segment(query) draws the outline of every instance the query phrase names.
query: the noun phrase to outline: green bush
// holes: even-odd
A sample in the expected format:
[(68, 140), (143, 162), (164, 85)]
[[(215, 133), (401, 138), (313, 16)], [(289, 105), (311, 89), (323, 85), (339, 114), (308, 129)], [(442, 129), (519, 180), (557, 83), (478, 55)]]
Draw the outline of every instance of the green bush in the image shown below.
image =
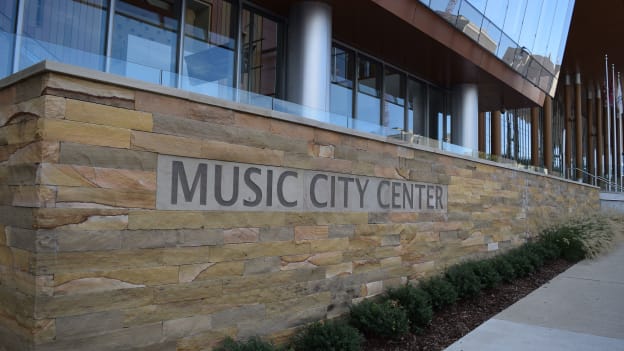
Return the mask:
[(511, 264), (514, 270), (515, 274), (517, 278), (522, 277), (526, 277), (534, 271), (534, 267), (532, 263), (522, 250), (514, 249), (504, 255), (505, 259)]
[(481, 289), (481, 281), (474, 272), (472, 262), (465, 262), (451, 267), (446, 271), (445, 276), (448, 281), (454, 286), (459, 298), (469, 297), (477, 295)]
[(317, 322), (312, 324), (296, 335), (293, 344), (295, 351), (316, 351), (320, 350), (337, 351), (359, 351), (364, 340), (363, 336), (353, 327), (343, 322), (331, 321), (322, 323)]
[(278, 349), (270, 343), (264, 341), (257, 337), (252, 337), (245, 341), (234, 341), (232, 338), (228, 337), (214, 350), (217, 351), (275, 351)]
[(408, 332), (409, 328), (409, 322), (406, 311), (400, 307), (394, 302), (389, 300), (379, 303), (374, 302), (370, 300), (366, 300), (356, 305), (351, 307), (350, 314), (350, 320), (351, 324), (363, 333), (367, 335), (390, 339), (397, 338)]
[(539, 270), (544, 264), (544, 253), (540, 245), (536, 243), (527, 243), (520, 247), (520, 251), (528, 258), (532, 265), (535, 270)]
[(482, 289), (490, 289), (500, 284), (502, 280), (501, 276), (496, 269), (492, 260), (482, 260), (480, 261), (476, 261), (472, 263), (473, 270), (475, 274), (479, 277), (481, 284)]
[(429, 294), (422, 289), (407, 284), (399, 288), (388, 290), (386, 294), (388, 299), (396, 301), (406, 312), (413, 332), (421, 332), (423, 327), (426, 327), (431, 321), (433, 314), (431, 302)]
[(492, 259), (493, 265), (503, 282), (508, 283), (512, 282), (516, 277), (517, 275), (515, 271), (513, 266), (505, 256), (506, 255), (502, 255)]
[(431, 278), (430, 278), (419, 285), (422, 289), (428, 293), (430, 297), (432, 306), (434, 310), (439, 310), (446, 306), (450, 305), (456, 302), (458, 296), (454, 286), (441, 276), (436, 276)]

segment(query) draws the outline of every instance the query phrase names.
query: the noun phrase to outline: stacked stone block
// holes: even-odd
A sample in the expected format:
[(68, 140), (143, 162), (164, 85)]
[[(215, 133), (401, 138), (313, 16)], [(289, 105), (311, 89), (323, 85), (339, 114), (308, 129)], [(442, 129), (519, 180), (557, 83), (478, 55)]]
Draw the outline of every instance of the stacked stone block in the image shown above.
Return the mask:
[[(4, 83), (0, 91), (0, 315), (0, 350), (206, 350), (226, 336), (243, 337), (260, 334), (281, 342), (306, 323), (343, 314), (352, 302), (381, 293), (384, 289), (435, 274), (454, 262), (520, 244), (543, 224), (564, 214), (596, 210), (599, 205), (597, 188), (500, 166), (343, 131), (284, 115), (232, 105), (188, 93), (145, 86), (118, 85), (45, 69), (15, 82)], [(449, 186), (447, 213), (162, 211), (156, 209), (156, 172), (158, 154), (238, 162), (435, 183)]]

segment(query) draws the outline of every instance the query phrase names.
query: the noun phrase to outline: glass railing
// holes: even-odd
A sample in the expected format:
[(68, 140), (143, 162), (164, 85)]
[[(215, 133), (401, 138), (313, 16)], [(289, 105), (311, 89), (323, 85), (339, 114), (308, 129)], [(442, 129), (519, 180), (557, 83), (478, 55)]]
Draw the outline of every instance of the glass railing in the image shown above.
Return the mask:
[(465, 0), (455, 1), (452, 7), (447, 0), (420, 0), (430, 9), (455, 27), (508, 65), (522, 76), (548, 95), (553, 96), (559, 73), (560, 65), (552, 62), (550, 58), (535, 54), (506, 35), (504, 31), (495, 24), (469, 2)]
[[(480, 153), (474, 150), (450, 143), (418, 135), (395, 128), (391, 128), (333, 113), (308, 107), (287, 101), (235, 88), (215, 82), (201, 80), (133, 62), (120, 60), (22, 36), (18, 36), (0, 31), (0, 39), (7, 39), (11, 46), (10, 53), (13, 45), (19, 46), (18, 54), (0, 62), (0, 79), (4, 78), (9, 75), (13, 66), (13, 60), (18, 60), (16, 67), (21, 70), (45, 60), (63, 63), (100, 71), (172, 88), (176, 88), (228, 101), (298, 116), (311, 120), (355, 130), (383, 137), (409, 145), (416, 145), (434, 150), (440, 150), (466, 157), (480, 158), (508, 164), (517, 164), (513, 161)], [(522, 164), (517, 166), (525, 168)]]

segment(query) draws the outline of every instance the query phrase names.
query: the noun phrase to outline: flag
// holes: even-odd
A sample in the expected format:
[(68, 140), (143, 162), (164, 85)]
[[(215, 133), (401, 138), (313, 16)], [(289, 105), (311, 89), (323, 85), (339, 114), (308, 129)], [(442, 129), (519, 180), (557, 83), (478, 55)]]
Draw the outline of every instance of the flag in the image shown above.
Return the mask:
[(618, 115), (618, 117), (621, 117), (621, 115), (624, 111), (623, 103), (622, 98), (623, 100), (622, 91), (621, 80), (618, 72), (618, 85), (616, 99), (616, 103)]

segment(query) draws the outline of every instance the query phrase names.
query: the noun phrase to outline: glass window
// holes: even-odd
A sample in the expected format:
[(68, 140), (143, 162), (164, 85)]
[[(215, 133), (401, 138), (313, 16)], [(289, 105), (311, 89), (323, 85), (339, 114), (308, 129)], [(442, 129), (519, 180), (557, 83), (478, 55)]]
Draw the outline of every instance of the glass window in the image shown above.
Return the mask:
[(503, 30), (508, 37), (514, 41), (518, 42), (521, 30), (527, 4), (527, 0), (511, 0), (508, 5), (507, 10), (505, 21), (504, 25)]
[(478, 40), (480, 45), (486, 49), (493, 53), (497, 53), (497, 48), (501, 38), (501, 33), (500, 29), (496, 26), (489, 20), (484, 20), (482, 30), (479, 36)]
[(173, 86), (176, 82), (175, 75), (177, 64), (177, 32), (180, 12), (179, 1), (170, 0), (144, 1), (118, 0), (116, 5), (113, 28), (112, 53), (113, 61), (110, 69), (114, 73), (149, 82)]
[(457, 1), (439, 0), (431, 0), (429, 7), (439, 15), (441, 16), (451, 23), (455, 23), (459, 8), (459, 5)]
[(392, 129), (405, 130), (405, 75), (397, 71), (390, 68), (386, 68), (384, 74), (384, 101), (382, 119), (382, 125)]
[(0, 1), (0, 79), (10, 74), (12, 71), (14, 36), (15, 27), (16, 9), (17, 0)]
[(539, 23), (541, 9), (543, 0), (527, 0), (527, 5), (523, 20), (523, 23), (520, 35), (520, 38), (518, 43), (520, 47), (524, 47), (531, 50), (535, 41), (535, 38)]
[(380, 101), (381, 65), (373, 60), (360, 56), (358, 62), (358, 71), (357, 69), (358, 80), (357, 107), (356, 112), (358, 120), (365, 121), (377, 125), (380, 123), (380, 117), (381, 105)]
[(427, 127), (429, 124), (427, 120), (426, 110), (427, 106), (427, 88), (425, 84), (413, 79), (408, 79), (407, 88), (407, 93), (408, 99), (407, 103), (408, 111), (408, 124), (407, 129), (417, 135), (428, 136)]
[(547, 49), (553, 23), (555, 15), (557, 12), (557, 4), (560, 2), (550, 1), (544, 1), (540, 15), (540, 19), (534, 44), (532, 50), (532, 54), (539, 58), (539, 62), (542, 63), (544, 58), (547, 54)]
[(445, 136), (444, 129), (444, 115), (445, 111), (444, 106), (444, 96), (443, 91), (437, 88), (431, 87), (429, 89), (429, 118), (430, 124), (429, 137), (434, 138), (440, 141), (444, 141)]
[(476, 9), (480, 12), (483, 13), (485, 13), (486, 6), (487, 2), (487, 0), (464, 0), (464, 2), (468, 2), (469, 3)]
[(483, 15), (476, 9), (471, 5), (465, 1), (461, 3), (459, 11), (459, 17), (456, 23), (456, 27), (474, 40), (478, 40), (479, 33), (483, 20)]
[(249, 9), (244, 9), (242, 16), (242, 42), (243, 46), (241, 62), (241, 74), (240, 83), (241, 89), (247, 90), (255, 93), (270, 96), (276, 96), (277, 92), (278, 74), (278, 55), (280, 43), (279, 39), (281, 27), (279, 23)]
[(107, 0), (68, 1), (64, 0), (24, 0), (23, 38), (20, 50), (19, 68), (22, 69), (45, 59), (96, 69), (102, 69), (104, 61), (104, 51), (106, 27)]
[(561, 62), (563, 50), (566, 41), (571, 19), (572, 10), (574, 5), (574, 1), (563, 1), (559, 4), (558, 2), (557, 13), (562, 13), (565, 11), (566, 16), (555, 16), (549, 41), (547, 52), (547, 57), (549, 57), (551, 62), (545, 62), (544, 64), (551, 73), (557, 74)]
[(353, 98), (354, 62), (354, 53), (341, 48), (333, 46), (332, 51), (331, 85), (330, 88), (330, 112), (340, 115), (353, 118)]
[(233, 6), (229, 1), (217, 0), (205, 1), (189, 0), (185, 12), (184, 46), (183, 65), (183, 75), (202, 81), (217, 82), (223, 85), (233, 86), (235, 41), (234, 15)]
[(508, 0), (497, 0), (493, 1), (488, 1), (486, 7), (485, 16), (495, 25), (500, 28), (503, 28), (505, 22), (505, 18), (507, 11), (508, 4)]

